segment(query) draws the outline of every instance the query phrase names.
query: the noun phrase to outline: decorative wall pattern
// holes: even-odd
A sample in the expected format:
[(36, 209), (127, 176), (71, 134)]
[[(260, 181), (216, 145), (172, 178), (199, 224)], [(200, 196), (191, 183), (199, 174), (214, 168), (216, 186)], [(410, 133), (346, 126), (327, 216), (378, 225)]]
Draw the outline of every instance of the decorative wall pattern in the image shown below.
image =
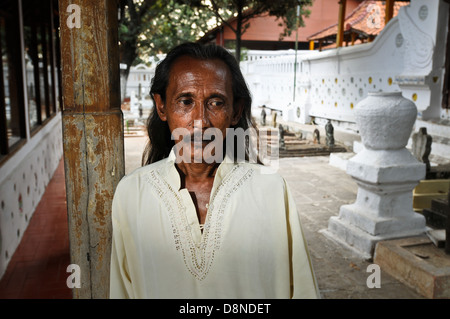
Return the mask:
[(30, 139), (39, 139), (32, 150), (31, 148), (22, 161), (16, 164), (15, 169), (9, 172), (8, 176), (2, 180), (0, 187), (0, 277), (3, 275), (10, 260), (15, 251), (42, 196), (59, 163), (63, 153), (61, 119), (59, 115), (46, 125), (53, 126), (46, 134), (38, 134)]
[(446, 28), (438, 27), (444, 18), (439, 18), (439, 6), (445, 5), (440, 1), (414, 0), (407, 6), (401, 8), (398, 16), (391, 20), (376, 38), (374, 42), (324, 51), (298, 51), (297, 64), (295, 68), (295, 53), (266, 57), (241, 63), (241, 67), (246, 77), (253, 95), (255, 107), (263, 105), (283, 111), (284, 120), (308, 123), (313, 116), (318, 121), (330, 118), (336, 124), (352, 129), (355, 123), (353, 107), (370, 92), (385, 91), (383, 92), (402, 91), (404, 97), (413, 101), (417, 106), (420, 118), (426, 119), (439, 117), (445, 118), (450, 115), (441, 110), (439, 99), (442, 94), (442, 72), (443, 54), (433, 54), (438, 51), (436, 39)]

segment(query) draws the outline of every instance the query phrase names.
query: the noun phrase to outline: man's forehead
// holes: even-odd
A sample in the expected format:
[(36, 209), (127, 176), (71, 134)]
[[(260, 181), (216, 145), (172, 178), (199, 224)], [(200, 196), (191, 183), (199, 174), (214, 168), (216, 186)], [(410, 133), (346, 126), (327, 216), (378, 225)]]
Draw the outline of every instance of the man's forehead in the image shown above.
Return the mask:
[(232, 85), (232, 80), (231, 71), (225, 62), (217, 58), (209, 59), (200, 59), (188, 56), (181, 56), (174, 61), (171, 68), (169, 76), (169, 81), (168, 85), (171, 86), (185, 85), (189, 82), (204, 81), (208, 84), (214, 83), (219, 84)]
[(178, 73), (189, 70), (201, 70), (199, 69), (214, 71), (220, 69), (221, 71), (225, 71), (230, 74), (232, 74), (228, 66), (225, 62), (218, 58), (212, 58), (202, 59), (193, 57), (186, 55), (184, 55), (177, 58), (173, 63), (170, 71), (171, 75), (175, 76), (177, 75), (173, 73)]

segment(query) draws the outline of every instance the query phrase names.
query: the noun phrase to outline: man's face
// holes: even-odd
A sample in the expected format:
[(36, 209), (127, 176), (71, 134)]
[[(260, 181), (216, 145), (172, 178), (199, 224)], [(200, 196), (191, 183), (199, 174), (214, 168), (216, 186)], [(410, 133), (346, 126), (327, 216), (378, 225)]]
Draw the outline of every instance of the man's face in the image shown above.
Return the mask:
[(177, 144), (181, 142), (182, 136), (174, 134), (174, 130), (182, 128), (189, 132), (191, 138), (192, 152), (191, 156), (193, 159), (194, 151), (201, 152), (210, 141), (205, 139), (194, 145), (194, 133), (203, 135), (205, 130), (213, 128), (221, 132), (224, 139), (226, 135), (226, 129), (238, 123), (241, 113), (241, 107), (237, 106), (235, 111), (233, 104), (232, 79), (230, 71), (226, 64), (220, 60), (200, 60), (186, 56), (182, 56), (173, 63), (170, 73), (168, 86), (166, 90), (166, 99), (165, 104), (157, 93), (154, 97), (160, 119), (167, 122)]

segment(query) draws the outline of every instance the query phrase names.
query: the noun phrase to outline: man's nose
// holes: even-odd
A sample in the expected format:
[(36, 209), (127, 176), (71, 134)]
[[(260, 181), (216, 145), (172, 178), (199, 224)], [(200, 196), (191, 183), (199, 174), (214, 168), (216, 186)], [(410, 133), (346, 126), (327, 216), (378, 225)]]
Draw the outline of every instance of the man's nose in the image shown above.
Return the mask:
[(197, 103), (196, 107), (195, 107), (193, 119), (194, 123), (194, 128), (200, 128), (202, 129), (207, 128), (211, 125), (209, 120), (207, 111), (205, 106), (204, 103)]

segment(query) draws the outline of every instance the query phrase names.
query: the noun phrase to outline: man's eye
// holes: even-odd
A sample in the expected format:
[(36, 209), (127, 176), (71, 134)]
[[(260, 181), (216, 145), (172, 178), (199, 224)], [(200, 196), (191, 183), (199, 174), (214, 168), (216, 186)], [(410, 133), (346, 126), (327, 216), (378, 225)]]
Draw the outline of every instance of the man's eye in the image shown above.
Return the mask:
[(180, 99), (178, 103), (183, 106), (188, 106), (192, 104), (193, 102), (193, 100), (191, 99)]
[(224, 103), (223, 101), (219, 100), (212, 100), (208, 103), (211, 107), (218, 108), (223, 107)]

